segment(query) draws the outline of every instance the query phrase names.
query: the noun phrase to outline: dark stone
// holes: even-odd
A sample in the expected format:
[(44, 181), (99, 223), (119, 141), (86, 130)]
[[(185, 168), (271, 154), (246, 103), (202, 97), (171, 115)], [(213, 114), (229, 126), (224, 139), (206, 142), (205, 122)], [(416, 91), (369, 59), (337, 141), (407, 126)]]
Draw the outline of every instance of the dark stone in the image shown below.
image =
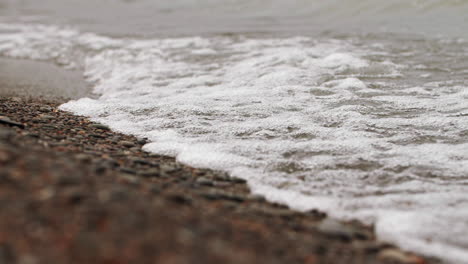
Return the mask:
[(159, 177), (160, 175), (160, 171), (157, 169), (149, 169), (151, 170), (140, 171), (139, 170), (138, 175), (141, 175), (140, 176), (149, 178), (152, 177)]
[(191, 204), (193, 199), (190, 197), (186, 195), (180, 194), (169, 194), (167, 197), (167, 199), (176, 203), (181, 204), (187, 205)]
[(2, 116), (0, 116), (0, 124), (16, 127), (18, 127), (22, 129), (26, 128), (25, 127), (24, 125), (18, 122), (13, 121), (6, 117)]
[(239, 195), (226, 192), (222, 191), (207, 191), (209, 192), (204, 192), (200, 194), (203, 198), (210, 200), (226, 200), (236, 202), (244, 202), (246, 199), (247, 198)]
[(120, 170), (121, 172), (130, 174), (135, 175), (137, 174), (137, 171), (133, 169), (124, 167), (125, 168), (120, 168)]
[(91, 124), (90, 127), (102, 130), (109, 131), (110, 131), (110, 128), (108, 126), (101, 124)]
[(125, 147), (130, 148), (134, 147), (136, 145), (132, 142), (128, 141), (121, 141), (120, 144), (121, 145)]
[(195, 182), (199, 185), (206, 186), (214, 186), (214, 182), (209, 179), (205, 177), (200, 177), (198, 178), (197, 178)]
[(318, 226), (318, 230), (327, 235), (331, 237), (334, 237), (347, 241), (351, 240), (354, 234), (354, 232), (351, 228), (340, 222), (334, 219), (329, 218), (325, 218)]

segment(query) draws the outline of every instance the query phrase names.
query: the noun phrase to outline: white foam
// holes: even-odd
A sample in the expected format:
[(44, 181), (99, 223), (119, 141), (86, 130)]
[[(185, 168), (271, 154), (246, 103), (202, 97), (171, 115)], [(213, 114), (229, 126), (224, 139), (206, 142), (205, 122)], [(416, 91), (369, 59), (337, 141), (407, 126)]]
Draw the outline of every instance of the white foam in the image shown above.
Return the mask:
[(243, 37), (222, 37), (139, 40), (110, 38), (53, 27), (37, 26), (13, 26), (8, 33), (0, 34), (0, 54), (15, 57), (61, 61), (70, 66), (82, 68), (87, 79), (101, 96), (97, 100), (86, 98), (64, 104), (61, 109), (88, 116), (118, 131), (148, 138), (151, 142), (145, 146), (146, 150), (166, 155), (176, 156), (178, 160), (193, 166), (220, 169), (248, 180), (253, 192), (265, 195), (268, 199), (285, 203), (298, 210), (317, 208), (343, 219), (358, 219), (367, 223), (375, 223), (379, 238), (396, 243), (404, 248), (443, 258), (454, 263), (468, 263), (464, 250), (468, 248), (467, 233), (463, 221), (468, 200), (462, 198), (468, 190), (468, 144), (466, 136), (468, 129), (466, 87), (462, 85), (421, 83), (415, 86), (398, 83), (386, 84), (412, 68), (391, 61), (390, 52), (380, 51), (386, 46), (376, 45), (363, 48), (343, 40), (317, 40), (308, 38), (254, 39)]

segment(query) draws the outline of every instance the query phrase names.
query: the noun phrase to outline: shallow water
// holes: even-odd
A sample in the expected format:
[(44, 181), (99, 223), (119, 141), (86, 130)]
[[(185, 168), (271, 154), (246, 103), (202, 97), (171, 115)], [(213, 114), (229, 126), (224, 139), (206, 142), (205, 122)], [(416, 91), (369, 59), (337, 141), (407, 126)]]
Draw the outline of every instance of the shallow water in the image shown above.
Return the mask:
[(463, 38), (466, 34), (468, 2), (462, 1), (329, 1), (325, 4), (315, 1), (233, 1), (185, 0), (173, 5), (156, 1), (102, 1), (97, 4), (90, 1), (44, 1), (39, 4), (32, 1), (9, 1), (0, 6), (0, 52), (2, 56), (53, 62), (66, 68), (82, 70), (87, 81), (101, 97), (97, 99), (85, 98), (62, 105), (62, 109), (89, 116), (119, 131), (149, 138), (152, 142), (144, 147), (150, 151), (173, 156), (190, 165), (224, 170), (247, 179), (254, 192), (301, 210), (317, 208), (343, 219), (355, 219), (374, 224), (380, 239), (396, 243), (404, 248), (439, 257), (453, 263), (468, 263), (468, 198), (468, 44)]

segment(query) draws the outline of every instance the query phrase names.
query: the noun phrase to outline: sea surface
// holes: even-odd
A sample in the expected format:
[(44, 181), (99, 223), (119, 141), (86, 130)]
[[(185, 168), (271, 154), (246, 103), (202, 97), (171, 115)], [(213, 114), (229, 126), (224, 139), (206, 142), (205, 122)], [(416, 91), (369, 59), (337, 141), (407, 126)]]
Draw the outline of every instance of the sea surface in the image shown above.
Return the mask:
[(172, 156), (189, 165), (227, 171), (234, 176), (246, 178), (254, 192), (299, 210), (319, 209), (343, 220), (355, 219), (374, 225), (379, 239), (396, 244), (405, 249), (441, 258), (448, 263), (468, 264), (468, 0), (327, 0), (190, 0), (168, 1), (142, 0), (0, 0), (0, 56), (47, 62), (74, 71), (80, 71), (97, 96), (67, 102), (61, 109), (88, 116), (119, 131), (147, 138), (151, 141), (144, 148), (149, 151)]

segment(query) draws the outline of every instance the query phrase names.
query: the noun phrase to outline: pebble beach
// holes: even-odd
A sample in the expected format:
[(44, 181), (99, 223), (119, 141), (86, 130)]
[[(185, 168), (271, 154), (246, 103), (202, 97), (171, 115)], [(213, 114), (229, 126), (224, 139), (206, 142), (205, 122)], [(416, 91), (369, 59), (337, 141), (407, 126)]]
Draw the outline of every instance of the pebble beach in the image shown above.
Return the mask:
[(60, 100), (30, 99), (2, 97), (0, 101), (0, 204), (0, 263), (276, 263), (411, 263), (418, 264), (439, 262), (402, 251), (391, 245), (377, 242), (371, 228), (355, 222), (339, 222), (316, 210), (300, 213), (278, 204), (266, 202), (261, 196), (251, 195), (244, 180), (230, 177), (224, 173), (185, 166), (168, 157), (151, 154), (140, 150), (146, 140), (112, 132), (108, 127), (56, 109)]

